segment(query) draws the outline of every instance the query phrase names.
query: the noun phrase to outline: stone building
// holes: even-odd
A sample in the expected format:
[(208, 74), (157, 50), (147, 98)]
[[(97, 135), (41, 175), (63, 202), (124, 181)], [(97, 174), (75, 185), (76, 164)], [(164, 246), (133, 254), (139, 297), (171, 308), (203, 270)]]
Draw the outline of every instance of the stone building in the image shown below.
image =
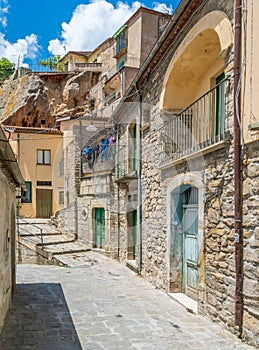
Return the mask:
[[(102, 139), (106, 139), (115, 133), (111, 120), (111, 116), (126, 90), (136, 75), (139, 68), (158, 39), (170, 17), (166, 14), (140, 7), (118, 31), (114, 34), (112, 39), (108, 39), (89, 55), (89, 60), (95, 52), (99, 52), (99, 59), (102, 65), (102, 71), (99, 77), (99, 82), (91, 87), (88, 98), (89, 104), (88, 112), (77, 118), (70, 117), (60, 119), (61, 128), (64, 132), (64, 141), (65, 185), (65, 210), (60, 213), (60, 217), (64, 214), (65, 220), (71, 230), (75, 230), (78, 234), (79, 238), (88, 243), (90, 247), (106, 248), (109, 252), (116, 250), (111, 225), (115, 220), (112, 207), (114, 182), (114, 153), (101, 164), (101, 157), (95, 162), (82, 162), (81, 151), (87, 144), (92, 150), (102, 143)], [(89, 127), (95, 130), (96, 134), (89, 132)], [(96, 223), (96, 216), (101, 223), (100, 225)]]
[(156, 287), (163, 289), (182, 301), (195, 301), (198, 312), (226, 324), (228, 328), (255, 346), (259, 345), (258, 271), (259, 259), (258, 212), (259, 135), (257, 73), (252, 57), (257, 57), (258, 49), (255, 44), (258, 39), (259, 26), (255, 19), (259, 12), (259, 4), (247, 2), (242, 12), (239, 1), (183, 0), (162, 35), (135, 77), (124, 98), (124, 103), (120, 103), (113, 116), (118, 132), (116, 147), (115, 182), (114, 203), (116, 223), (114, 241), (118, 242), (117, 251), (119, 259), (138, 272)]
[(10, 132), (10, 144), (17, 158), (18, 163), (26, 185), (26, 191), (22, 191), (22, 195), (20, 201), (19, 216), (27, 218), (49, 218), (58, 210), (62, 209), (64, 204), (64, 162), (62, 145), (63, 135), (61, 131), (54, 128), (46, 128), (28, 127), (5, 125), (1, 125), (6, 132)]
[(1, 213), (0, 220), (0, 224), (1, 228), (0, 233), (0, 332), (5, 318), (11, 304), (11, 298), (14, 291), (16, 274), (15, 261), (15, 255), (16, 229), (15, 225), (16, 219), (16, 189), (25, 184), (9, 143), (1, 127), (0, 128), (0, 178), (1, 200), (0, 209)]
[[(115, 74), (90, 89), (93, 94), (103, 89), (104, 93), (98, 103), (85, 119), (83, 128), (79, 118), (68, 132), (72, 141), (65, 150), (65, 167), (71, 172), (66, 184), (70, 203), (73, 207), (73, 226), (83, 240), (89, 244), (89, 248), (99, 248), (117, 258), (123, 263), (139, 273), (156, 287), (164, 290), (187, 306), (192, 305), (195, 310), (225, 324), (230, 329), (251, 344), (258, 346), (259, 331), (258, 286), (259, 245), (258, 240), (258, 212), (259, 134), (257, 78), (259, 74), (253, 58), (258, 56), (257, 40), (259, 32), (259, 26), (255, 19), (259, 11), (259, 4), (247, 1), (241, 8), (241, 1), (182, 0), (168, 24), (158, 37), (127, 84), (127, 88), (122, 91), (121, 68), (126, 67), (124, 58), (128, 51), (122, 46), (115, 56), (118, 66)], [(93, 149), (111, 133), (116, 137), (111, 159), (101, 162), (96, 161), (80, 162), (80, 152), (88, 146)], [(128, 27), (122, 27), (115, 34), (116, 41), (122, 35), (121, 43)], [(87, 132), (87, 128), (96, 124), (97, 133), (93, 137)], [(106, 114), (97, 112), (108, 106), (112, 106)], [(116, 99), (104, 102), (108, 95)]]

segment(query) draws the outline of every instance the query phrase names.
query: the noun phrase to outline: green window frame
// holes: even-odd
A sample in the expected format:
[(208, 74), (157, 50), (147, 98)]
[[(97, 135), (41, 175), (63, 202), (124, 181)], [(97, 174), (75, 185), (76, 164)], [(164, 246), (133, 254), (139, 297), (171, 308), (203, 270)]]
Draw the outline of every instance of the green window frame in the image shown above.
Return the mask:
[(25, 181), (25, 186), (26, 184), (27, 189), (26, 191), (22, 189), (21, 192), (21, 203), (32, 203), (32, 182), (30, 181)]

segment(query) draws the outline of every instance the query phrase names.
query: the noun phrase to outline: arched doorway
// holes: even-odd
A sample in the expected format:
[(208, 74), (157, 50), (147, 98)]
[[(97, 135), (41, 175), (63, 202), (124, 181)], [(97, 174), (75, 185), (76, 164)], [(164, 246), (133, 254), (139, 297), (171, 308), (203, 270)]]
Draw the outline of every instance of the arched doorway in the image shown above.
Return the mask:
[(183, 174), (173, 179), (168, 188), (167, 200), (168, 210), (168, 272), (169, 286), (168, 291), (174, 293), (184, 293), (192, 298), (197, 300), (200, 287), (203, 285), (203, 281), (204, 275), (203, 271), (205, 262), (202, 256), (203, 224), (203, 195), (204, 191), (202, 181), (196, 176), (189, 174)]

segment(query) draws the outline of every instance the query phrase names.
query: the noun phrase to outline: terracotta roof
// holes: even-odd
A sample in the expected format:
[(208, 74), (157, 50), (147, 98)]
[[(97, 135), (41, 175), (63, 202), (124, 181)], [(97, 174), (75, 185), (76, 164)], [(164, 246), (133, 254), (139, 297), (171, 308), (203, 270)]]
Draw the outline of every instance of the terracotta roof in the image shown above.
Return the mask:
[(63, 132), (57, 129), (53, 128), (49, 128), (31, 127), (15, 126), (7, 125), (3, 125), (2, 123), (2, 128), (6, 131), (10, 131), (12, 130), (14, 132), (33, 133), (50, 134), (63, 134)]

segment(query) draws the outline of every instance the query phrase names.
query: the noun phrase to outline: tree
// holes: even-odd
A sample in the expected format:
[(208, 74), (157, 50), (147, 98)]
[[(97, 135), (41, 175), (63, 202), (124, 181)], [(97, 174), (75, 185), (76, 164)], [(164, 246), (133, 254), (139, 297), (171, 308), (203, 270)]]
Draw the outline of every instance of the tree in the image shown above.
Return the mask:
[(0, 61), (0, 80), (1, 84), (4, 80), (10, 79), (8, 78), (14, 73), (15, 67), (14, 69), (14, 64), (9, 61), (8, 59), (3, 57)]
[(39, 63), (41, 65), (45, 67), (51, 68), (49, 69), (51, 70), (55, 70), (62, 71), (64, 70), (63, 66), (59, 61), (61, 56), (60, 55), (56, 55), (56, 56), (49, 57), (45, 60), (40, 60)]

